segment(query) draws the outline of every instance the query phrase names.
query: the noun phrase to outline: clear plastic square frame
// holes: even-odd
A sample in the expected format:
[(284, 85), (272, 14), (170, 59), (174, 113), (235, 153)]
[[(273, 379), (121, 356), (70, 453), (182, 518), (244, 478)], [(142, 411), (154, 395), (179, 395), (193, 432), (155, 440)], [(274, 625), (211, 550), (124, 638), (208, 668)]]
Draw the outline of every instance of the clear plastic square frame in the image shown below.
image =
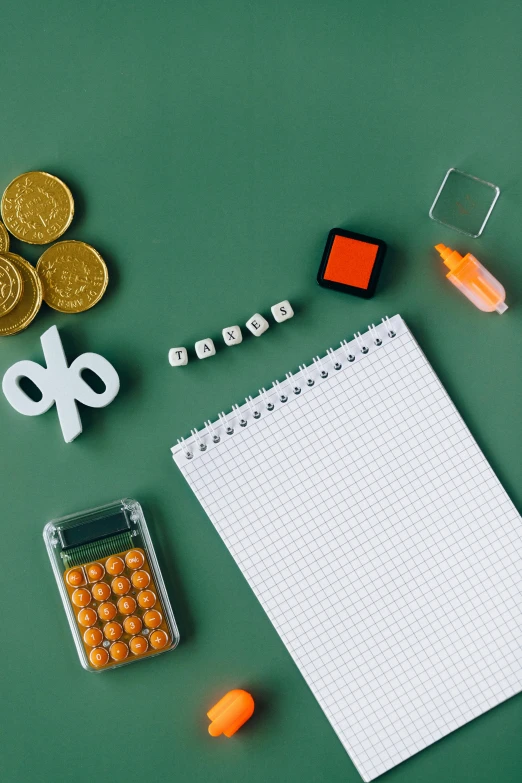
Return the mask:
[(444, 178), (429, 212), (429, 217), (439, 223), (471, 237), (479, 237), (483, 231), (500, 194), (499, 187), (491, 183), (468, 174), (455, 168), (450, 168)]

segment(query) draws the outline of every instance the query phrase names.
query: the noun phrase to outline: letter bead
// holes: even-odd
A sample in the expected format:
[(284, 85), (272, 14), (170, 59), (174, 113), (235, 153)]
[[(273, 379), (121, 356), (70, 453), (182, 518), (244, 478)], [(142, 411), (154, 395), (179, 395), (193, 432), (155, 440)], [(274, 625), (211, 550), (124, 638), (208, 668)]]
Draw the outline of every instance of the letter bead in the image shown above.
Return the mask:
[(210, 338), (206, 338), (195, 343), (195, 350), (197, 355), (199, 359), (204, 359), (209, 357), (215, 355), (216, 351), (213, 340)]
[(235, 325), (224, 328), (222, 331), (223, 340), (227, 346), (232, 346), (237, 345), (241, 343), (243, 339), (241, 330), (238, 325)]
[(294, 312), (288, 300), (285, 300), (271, 307), (271, 311), (274, 318), (276, 322), (280, 323), (285, 321), (293, 317)]
[(174, 367), (187, 365), (188, 361), (188, 356), (186, 348), (182, 347), (175, 348), (170, 348), (168, 357), (170, 365)]
[(246, 325), (250, 332), (256, 336), (262, 335), (269, 327), (269, 323), (263, 316), (258, 313), (256, 313), (247, 321)]

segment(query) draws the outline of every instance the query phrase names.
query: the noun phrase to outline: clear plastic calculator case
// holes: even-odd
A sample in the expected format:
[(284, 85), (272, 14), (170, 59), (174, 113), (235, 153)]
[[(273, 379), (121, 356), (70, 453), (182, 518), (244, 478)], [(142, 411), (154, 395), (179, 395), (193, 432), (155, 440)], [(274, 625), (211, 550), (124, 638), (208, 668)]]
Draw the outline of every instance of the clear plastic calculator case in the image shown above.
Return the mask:
[(115, 668), (174, 649), (179, 641), (179, 634), (141, 506), (136, 500), (124, 499), (110, 504), (51, 521), (45, 526), (43, 536), (81, 663), (86, 670), (97, 672)]

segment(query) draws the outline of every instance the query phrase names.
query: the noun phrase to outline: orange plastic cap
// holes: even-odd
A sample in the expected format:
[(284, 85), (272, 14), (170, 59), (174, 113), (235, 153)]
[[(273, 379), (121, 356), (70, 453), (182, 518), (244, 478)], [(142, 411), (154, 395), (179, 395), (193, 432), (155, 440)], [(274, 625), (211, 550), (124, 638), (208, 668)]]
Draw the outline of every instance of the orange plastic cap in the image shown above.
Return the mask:
[(228, 737), (233, 736), (236, 732), (252, 715), (254, 711), (254, 701), (251, 694), (243, 690), (237, 689), (228, 692), (207, 714), (208, 718), (212, 721), (208, 728), (210, 736), (219, 736), (223, 734)]
[(439, 244), (434, 247), (439, 253), (445, 265), (452, 271), (459, 265), (463, 258), (458, 252), (451, 249), (443, 244)]

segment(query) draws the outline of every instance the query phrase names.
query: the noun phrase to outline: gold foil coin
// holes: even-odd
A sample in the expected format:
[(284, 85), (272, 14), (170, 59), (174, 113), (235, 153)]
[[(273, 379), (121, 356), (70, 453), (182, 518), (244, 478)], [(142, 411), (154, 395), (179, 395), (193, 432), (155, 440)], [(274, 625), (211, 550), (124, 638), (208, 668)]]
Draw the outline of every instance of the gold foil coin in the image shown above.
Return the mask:
[(69, 188), (58, 178), (45, 172), (29, 172), (15, 178), (7, 187), (1, 200), (1, 214), (6, 227), (16, 238), (31, 244), (48, 244), (62, 235), (70, 225), (74, 214), (74, 201)]
[(9, 247), (10, 241), (8, 232), (4, 224), (0, 221), (0, 253), (9, 251)]
[(55, 310), (66, 313), (79, 313), (92, 307), (102, 298), (108, 283), (108, 270), (102, 257), (94, 248), (84, 242), (69, 240), (54, 244), (44, 252), (38, 261), (36, 269), (42, 283), (44, 301)]
[(20, 273), (11, 261), (4, 255), (0, 255), (0, 318), (9, 313), (16, 306), (22, 295), (23, 289), (23, 281)]
[(12, 335), (25, 329), (32, 321), (40, 309), (42, 298), (42, 287), (38, 276), (34, 268), (24, 259), (20, 256), (12, 253), (1, 254), (12, 263), (21, 275), (23, 286), (22, 295), (17, 305), (7, 314), (0, 319), (0, 336)]

